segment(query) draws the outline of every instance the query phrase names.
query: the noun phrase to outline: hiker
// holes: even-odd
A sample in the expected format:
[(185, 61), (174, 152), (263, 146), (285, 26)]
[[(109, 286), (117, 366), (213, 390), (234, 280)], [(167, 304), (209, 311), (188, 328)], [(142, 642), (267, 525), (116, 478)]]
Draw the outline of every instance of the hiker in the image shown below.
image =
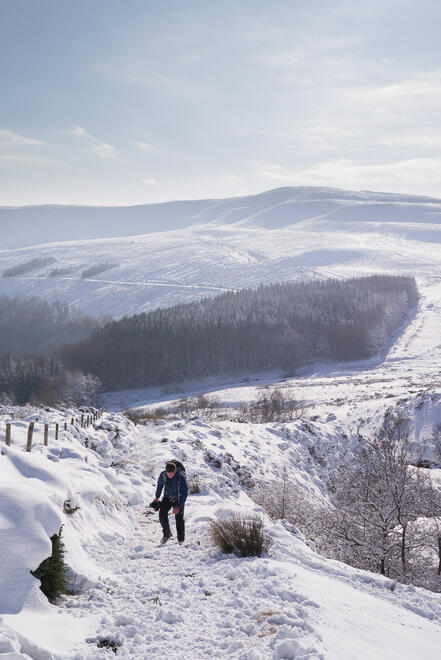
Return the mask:
[(168, 514), (171, 507), (176, 520), (176, 528), (178, 541), (181, 546), (185, 539), (184, 507), (188, 492), (184, 466), (177, 461), (168, 461), (164, 470), (159, 476), (156, 491), (156, 495), (152, 504), (158, 502), (163, 488), (164, 488), (164, 495), (162, 500), (159, 505), (159, 520), (161, 524), (163, 532), (161, 543), (166, 543), (172, 536), (168, 518)]

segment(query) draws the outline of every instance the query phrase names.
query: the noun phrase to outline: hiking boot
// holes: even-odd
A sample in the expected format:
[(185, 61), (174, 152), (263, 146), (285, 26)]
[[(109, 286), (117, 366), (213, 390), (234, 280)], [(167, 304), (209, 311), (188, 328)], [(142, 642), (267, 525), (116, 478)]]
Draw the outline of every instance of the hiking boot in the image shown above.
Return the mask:
[(178, 540), (178, 543), (180, 546), (184, 544), (184, 540)]
[(164, 535), (161, 540), (161, 544), (165, 544), (171, 537), (172, 539), (172, 535), (171, 533), (167, 535), (164, 534)]

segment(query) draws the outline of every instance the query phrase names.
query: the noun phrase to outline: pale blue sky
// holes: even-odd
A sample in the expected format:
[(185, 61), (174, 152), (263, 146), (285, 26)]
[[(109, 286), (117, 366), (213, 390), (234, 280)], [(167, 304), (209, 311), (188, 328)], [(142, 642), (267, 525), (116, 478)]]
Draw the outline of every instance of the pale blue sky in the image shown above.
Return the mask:
[(37, 203), (124, 204), (239, 195), (287, 185), (319, 185), (441, 195), (441, 47), (439, 38), (441, 7), (436, 1), (385, 0), (381, 1), (255, 0), (0, 0), (0, 206)]

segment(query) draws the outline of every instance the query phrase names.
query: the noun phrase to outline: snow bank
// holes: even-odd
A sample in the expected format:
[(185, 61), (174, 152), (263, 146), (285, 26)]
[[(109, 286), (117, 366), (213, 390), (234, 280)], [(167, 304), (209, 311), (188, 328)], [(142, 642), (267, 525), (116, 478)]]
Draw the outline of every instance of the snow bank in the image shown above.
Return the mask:
[[(441, 635), (441, 596), (320, 557), (293, 526), (284, 521), (271, 522), (246, 494), (250, 481), (278, 480), (282, 464), (286, 466), (292, 479), (312, 497), (324, 498), (323, 479), (340, 457), (358, 443), (356, 435), (347, 434), (337, 416), (326, 421), (260, 425), (221, 422), (162, 420), (135, 428), (122, 414), (107, 414), (86, 430), (69, 423), (78, 411), (40, 413), (38, 424), (69, 419), (68, 430), (61, 432), (57, 443), (50, 434), (49, 448), (36, 441), (31, 454), (25, 452), (27, 421), (14, 421), (12, 448), (3, 446), (0, 458), (0, 552), (7, 568), (0, 573), (0, 659), (95, 660), (113, 655), (134, 660), (166, 656), (171, 659), (215, 657), (226, 660), (298, 659), (321, 660), (411, 660), (437, 657)], [(156, 514), (145, 506), (153, 496), (157, 474), (172, 456), (184, 462), (192, 492), (186, 506), (186, 545), (178, 546), (174, 538), (165, 547), (159, 544), (161, 533)], [(224, 555), (208, 540), (207, 527), (214, 516), (235, 513), (263, 516), (272, 542), (268, 555), (260, 558)], [(49, 537), (63, 525), (71, 591), (58, 606), (50, 605), (38, 589), (38, 582), (29, 573), (50, 551)]]
[[(96, 619), (78, 621), (67, 615), (60, 616), (58, 608), (49, 604), (39, 587), (39, 581), (30, 574), (51, 552), (50, 537), (62, 528), (66, 548), (66, 562), (69, 567), (69, 589), (80, 591), (100, 582), (101, 569), (88, 554), (88, 543), (111, 537), (131, 520), (124, 510), (144, 501), (146, 476), (137, 465), (123, 465), (122, 451), (128, 451), (133, 443), (134, 426), (123, 416), (108, 417), (105, 422), (98, 420), (93, 427), (81, 428), (79, 423), (71, 424), (71, 418), (80, 419), (80, 411), (41, 411), (27, 415), (20, 421), (20, 409), (3, 409), (0, 424), (10, 422), (12, 426), (12, 446), (1, 445), (0, 464), (0, 612), (5, 627), (0, 626), (0, 636), (6, 636), (0, 656), (17, 652), (18, 647), (33, 657), (51, 657), (48, 652), (63, 655), (78, 639), (95, 631)], [(31, 454), (25, 451), (28, 422), (35, 422), (34, 441)], [(44, 423), (50, 424), (49, 447), (42, 444)], [(68, 423), (67, 430), (60, 430), (58, 441), (54, 439), (55, 422), (63, 429), (64, 421)]]

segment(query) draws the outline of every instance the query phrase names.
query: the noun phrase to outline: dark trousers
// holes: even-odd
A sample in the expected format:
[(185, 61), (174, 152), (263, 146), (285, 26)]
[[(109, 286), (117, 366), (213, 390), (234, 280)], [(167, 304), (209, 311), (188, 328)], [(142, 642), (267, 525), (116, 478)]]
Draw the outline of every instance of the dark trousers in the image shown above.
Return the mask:
[[(159, 520), (161, 524), (164, 536), (168, 536), (171, 535), (171, 532), (169, 523), (168, 514), (171, 508), (175, 506), (175, 503), (165, 497), (160, 503), (159, 516)], [(176, 516), (176, 528), (178, 541), (185, 541), (185, 533), (184, 512), (183, 507)]]

